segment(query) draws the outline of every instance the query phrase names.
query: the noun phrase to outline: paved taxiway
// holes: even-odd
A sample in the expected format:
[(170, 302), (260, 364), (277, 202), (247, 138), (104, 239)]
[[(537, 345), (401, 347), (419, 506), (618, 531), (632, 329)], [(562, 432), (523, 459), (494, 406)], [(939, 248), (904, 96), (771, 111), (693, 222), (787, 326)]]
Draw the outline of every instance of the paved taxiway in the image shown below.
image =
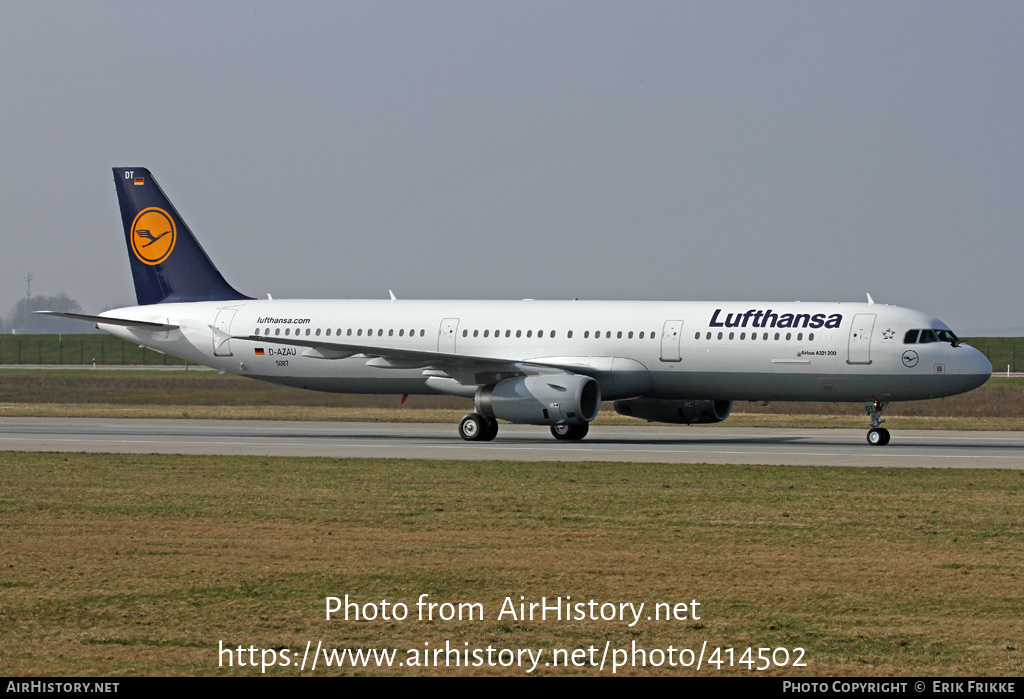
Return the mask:
[(0, 450), (140, 453), (418, 458), (476, 460), (624, 461), (658, 463), (722, 463), (896, 467), (944, 467), (1024, 469), (1024, 432), (895, 431), (888, 447), (871, 447), (865, 441), (865, 430), (641, 426), (595, 426), (582, 442), (561, 442), (553, 439), (546, 428), (503, 424), (495, 442), (469, 443), (458, 438), (454, 424), (278, 422), (266, 421), (33, 418), (0, 418)]

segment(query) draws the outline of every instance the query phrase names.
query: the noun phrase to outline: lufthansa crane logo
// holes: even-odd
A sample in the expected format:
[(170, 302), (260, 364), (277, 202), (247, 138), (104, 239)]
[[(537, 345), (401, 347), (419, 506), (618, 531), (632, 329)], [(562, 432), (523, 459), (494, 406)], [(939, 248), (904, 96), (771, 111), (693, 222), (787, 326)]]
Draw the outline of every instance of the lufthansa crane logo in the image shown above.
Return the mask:
[(919, 356), (916, 352), (912, 350), (908, 350), (903, 353), (902, 357), (902, 361), (905, 366), (909, 368), (916, 366), (919, 360)]
[(150, 207), (145, 209), (138, 214), (134, 220), (131, 231), (131, 245), (134, 255), (142, 262), (148, 265), (158, 265), (167, 259), (173, 250), (176, 242), (176, 226), (171, 216), (165, 211), (156, 207)]

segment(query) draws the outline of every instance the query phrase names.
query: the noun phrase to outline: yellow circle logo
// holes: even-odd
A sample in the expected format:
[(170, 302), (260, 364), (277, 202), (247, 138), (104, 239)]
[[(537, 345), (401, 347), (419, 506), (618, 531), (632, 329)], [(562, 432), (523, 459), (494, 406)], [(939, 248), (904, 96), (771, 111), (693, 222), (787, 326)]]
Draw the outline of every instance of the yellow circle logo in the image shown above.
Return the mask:
[(173, 250), (176, 240), (176, 228), (172, 217), (161, 208), (151, 207), (140, 212), (136, 217), (133, 223), (131, 233), (131, 243), (133, 252), (139, 260), (148, 265), (156, 265), (166, 260)]

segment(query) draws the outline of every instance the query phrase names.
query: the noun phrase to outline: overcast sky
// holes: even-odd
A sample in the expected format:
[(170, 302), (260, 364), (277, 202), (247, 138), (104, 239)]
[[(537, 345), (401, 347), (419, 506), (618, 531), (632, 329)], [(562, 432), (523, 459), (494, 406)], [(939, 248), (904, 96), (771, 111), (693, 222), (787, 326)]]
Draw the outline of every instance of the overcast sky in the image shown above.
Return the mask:
[(280, 297), (403, 298), (548, 298), (862, 301), (864, 297), (932, 312), (960, 332), (1024, 327), (1024, 3), (1016, 2), (396, 2), (0, 2), (0, 315), (25, 294), (25, 273), (33, 273), (33, 294), (69, 293), (89, 312), (135, 302), (110, 167), (148, 167), (230, 283), (244, 293)]

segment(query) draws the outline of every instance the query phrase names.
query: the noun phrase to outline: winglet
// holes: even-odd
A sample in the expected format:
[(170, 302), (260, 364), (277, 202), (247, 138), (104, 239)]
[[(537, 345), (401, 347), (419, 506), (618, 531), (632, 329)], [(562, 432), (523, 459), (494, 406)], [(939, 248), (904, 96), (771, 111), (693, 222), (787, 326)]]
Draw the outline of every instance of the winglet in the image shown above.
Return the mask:
[(867, 300), (869, 305), (874, 305), (875, 303), (873, 299), (870, 294), (871, 293), (867, 293)]

